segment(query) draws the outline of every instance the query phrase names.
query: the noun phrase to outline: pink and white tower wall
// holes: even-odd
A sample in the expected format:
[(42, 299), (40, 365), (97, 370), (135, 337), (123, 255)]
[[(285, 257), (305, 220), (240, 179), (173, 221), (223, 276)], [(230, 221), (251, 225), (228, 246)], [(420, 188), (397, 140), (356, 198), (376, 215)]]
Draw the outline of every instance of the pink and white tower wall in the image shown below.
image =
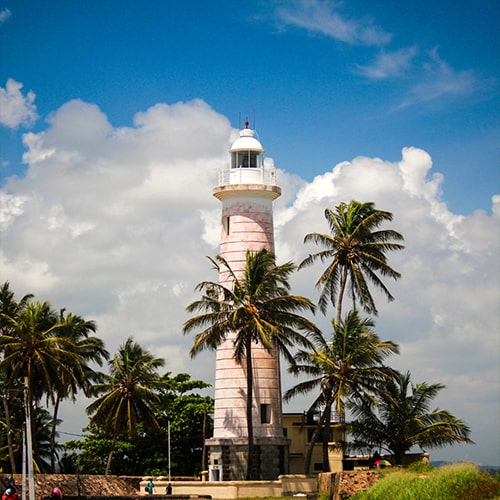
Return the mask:
[[(264, 248), (274, 252), (273, 202), (281, 195), (281, 190), (276, 184), (274, 169), (267, 168), (264, 163), (264, 149), (247, 124), (230, 148), (230, 165), (221, 170), (218, 184), (213, 191), (213, 195), (222, 202), (222, 219), (220, 253), (227, 261), (235, 273), (241, 275), (244, 269), (247, 250), (258, 251)], [(206, 441), (209, 457), (209, 480), (245, 480), (247, 462), (248, 442), (246, 407), (246, 368), (234, 360), (233, 337), (229, 337), (217, 350), (216, 361), (214, 426), (213, 438)], [(277, 353), (268, 351), (261, 346), (254, 344), (252, 352), (254, 391), (252, 407), (254, 435), (254, 478), (275, 479), (281, 474), (288, 472), (288, 439), (284, 437), (283, 428), (279, 357)], [(227, 276), (221, 273), (218, 282), (230, 288)]]

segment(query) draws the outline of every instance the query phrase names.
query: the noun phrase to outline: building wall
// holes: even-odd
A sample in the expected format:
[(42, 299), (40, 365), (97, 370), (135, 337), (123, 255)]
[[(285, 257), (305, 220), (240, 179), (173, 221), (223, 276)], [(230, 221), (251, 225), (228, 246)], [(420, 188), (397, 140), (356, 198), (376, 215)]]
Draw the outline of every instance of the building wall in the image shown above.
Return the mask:
[[(315, 423), (308, 421), (306, 415), (301, 413), (292, 414), (288, 413), (283, 415), (283, 422), (286, 436), (290, 439), (289, 458), (289, 474), (300, 474), (304, 473), (304, 469), (306, 457), (312, 433), (316, 427)], [(332, 433), (332, 440), (329, 444), (329, 461), (330, 471), (334, 472), (342, 470), (342, 464), (343, 454), (341, 449), (335, 447), (335, 444), (343, 441), (343, 433), (337, 429), (331, 429)], [(323, 471), (322, 461), (322, 443), (316, 443), (313, 450), (310, 473), (316, 473)]]

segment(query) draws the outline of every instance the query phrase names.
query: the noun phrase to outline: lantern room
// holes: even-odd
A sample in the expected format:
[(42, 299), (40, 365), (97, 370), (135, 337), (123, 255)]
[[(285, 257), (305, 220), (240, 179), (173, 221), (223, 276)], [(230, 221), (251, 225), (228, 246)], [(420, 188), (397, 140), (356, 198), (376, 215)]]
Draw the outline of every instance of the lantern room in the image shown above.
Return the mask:
[(264, 162), (264, 149), (258, 140), (254, 138), (255, 131), (248, 128), (248, 126), (240, 132), (240, 136), (232, 145), (229, 151), (231, 155), (231, 168), (263, 168)]
[(229, 150), (230, 157), (229, 168), (226, 167), (221, 170), (219, 177), (219, 186), (241, 184), (275, 185), (276, 181), (275, 176), (275, 171), (273, 166), (265, 167), (264, 156), (264, 149), (259, 141), (255, 137), (255, 131), (248, 128), (248, 120), (244, 129), (240, 130), (240, 135), (232, 144)]

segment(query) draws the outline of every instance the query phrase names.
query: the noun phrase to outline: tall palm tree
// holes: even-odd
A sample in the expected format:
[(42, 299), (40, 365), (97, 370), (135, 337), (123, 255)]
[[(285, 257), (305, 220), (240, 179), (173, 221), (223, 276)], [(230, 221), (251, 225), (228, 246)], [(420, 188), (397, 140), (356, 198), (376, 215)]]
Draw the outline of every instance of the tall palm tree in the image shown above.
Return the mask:
[(319, 300), (320, 310), (325, 314), (329, 301), (336, 309), (336, 321), (340, 323), (344, 293), (348, 290), (355, 309), (357, 299), (365, 312), (376, 315), (377, 311), (374, 300), (369, 289), (368, 282), (373, 283), (377, 289), (381, 290), (390, 301), (393, 297), (378, 275), (397, 279), (401, 274), (388, 265), (386, 252), (404, 249), (403, 245), (393, 241), (403, 241), (403, 235), (393, 230), (376, 230), (383, 222), (392, 220), (393, 216), (390, 212), (377, 210), (373, 203), (361, 203), (353, 200), (349, 204), (341, 203), (333, 210), (326, 208), (325, 215), (331, 234), (310, 233), (305, 236), (304, 243), (311, 242), (324, 247), (320, 252), (310, 255), (299, 264), (299, 269), (312, 264), (318, 260), (329, 263), (315, 285), (322, 289)]
[(451, 414), (447, 411), (438, 409), (430, 410), (430, 403), (445, 386), (441, 384), (429, 384), (422, 382), (415, 385), (411, 384), (411, 373), (402, 374), (396, 373), (392, 380), (386, 384), (386, 389), (378, 394), (377, 405), (363, 404), (356, 405), (354, 414), (359, 418), (353, 423), (352, 434), (358, 447), (369, 448), (377, 447), (388, 451), (394, 458), (396, 464), (402, 463), (403, 457), (412, 447), (417, 446), (423, 448), (440, 448), (459, 443), (474, 443), (469, 437), (470, 429), (464, 422)]
[(352, 310), (340, 324), (332, 320), (333, 332), (332, 340), (328, 341), (322, 336), (318, 337), (315, 349), (311, 351), (300, 350), (295, 356), (297, 363), (290, 371), (295, 374), (303, 374), (313, 377), (296, 385), (285, 393), (283, 400), (287, 401), (298, 395), (308, 393), (319, 388), (320, 392), (310, 407), (309, 412), (320, 411), (320, 417), (310, 442), (305, 462), (305, 474), (309, 473), (313, 449), (321, 432), (323, 436), (323, 466), (325, 471), (329, 471), (328, 458), (328, 443), (332, 410), (333, 408), (339, 416), (340, 424), (344, 425), (346, 402), (351, 399), (371, 400), (393, 371), (382, 364), (388, 356), (399, 353), (398, 345), (390, 341), (382, 341), (374, 331), (374, 322), (369, 318), (361, 319), (357, 311)]
[(74, 363), (64, 369), (59, 369), (60, 375), (56, 381), (55, 394), (55, 401), (53, 409), (51, 440), (51, 462), (52, 470), (55, 470), (56, 449), (56, 425), (58, 421), (58, 412), (61, 401), (68, 398), (75, 402), (79, 388), (86, 396), (90, 396), (92, 384), (103, 382), (103, 374), (95, 371), (89, 364), (94, 363), (101, 367), (103, 362), (109, 358), (109, 353), (105, 348), (102, 340), (92, 335), (96, 330), (96, 325), (94, 321), (86, 321), (82, 317), (70, 313), (66, 315), (63, 308), (59, 314), (59, 321), (61, 325), (59, 336), (66, 336), (71, 340), (74, 350), (78, 355)]
[(85, 409), (91, 417), (89, 425), (99, 427), (113, 440), (108, 458), (105, 474), (110, 474), (113, 455), (120, 434), (127, 432), (133, 439), (137, 437), (137, 423), (141, 422), (146, 430), (158, 430), (159, 426), (154, 414), (154, 404), (160, 400), (158, 395), (163, 383), (158, 371), (164, 364), (164, 360), (154, 356), (129, 337), (119, 348), (117, 352), (109, 363), (110, 374), (105, 376), (105, 381), (94, 386), (93, 390), (96, 395), (101, 395)]
[[(74, 350), (74, 345), (71, 339), (62, 334), (63, 324), (58, 321), (58, 316), (52, 309), (49, 302), (28, 302), (22, 310), (18, 311), (16, 316), (3, 316), (7, 326), (6, 331), (0, 338), (0, 350), (3, 354), (3, 358), (0, 362), (0, 370), (4, 376), (4, 384), (8, 390), (17, 390), (24, 387), (28, 407), (33, 411), (33, 403), (40, 400), (45, 395), (54, 404), (56, 381), (63, 373), (70, 381), (72, 377), (70, 367), (82, 363), (82, 356)], [(34, 428), (35, 421), (32, 421), (31, 435), (35, 435)]]
[(209, 281), (200, 282), (195, 289), (203, 293), (202, 298), (186, 307), (189, 313), (200, 312), (202, 313), (186, 321), (183, 330), (184, 334), (196, 330), (202, 329), (196, 336), (190, 354), (192, 358), (205, 349), (215, 349), (225, 341), (230, 335), (234, 335), (234, 358), (239, 365), (245, 363), (247, 376), (246, 411), (248, 442), (247, 478), (251, 479), (253, 463), (253, 428), (252, 413), (253, 391), (252, 344), (256, 342), (270, 352), (274, 350), (283, 354), (290, 363), (294, 362), (290, 349), (294, 344), (309, 348), (308, 334), (319, 335), (319, 330), (313, 323), (297, 313), (303, 311), (315, 312), (315, 305), (307, 298), (290, 294), (289, 276), (297, 267), (291, 262), (276, 266), (275, 254), (265, 249), (255, 252), (247, 252), (244, 272), (241, 278), (235, 274), (226, 260), (220, 255), (210, 260), (218, 272), (228, 273), (232, 284), (231, 288)]
[[(51, 422), (50, 414), (45, 408), (34, 406), (32, 416), (34, 422), (32, 439), (33, 443), (33, 467), (35, 472), (50, 473), (50, 465), (48, 460), (50, 456), (50, 444)], [(12, 422), (12, 438), (14, 459), (18, 470), (22, 468), (23, 454), (23, 441), (25, 417), (23, 398), (18, 396), (10, 399), (9, 403)], [(5, 423), (2, 418), (0, 421), (2, 442), (0, 448), (0, 470), (6, 471), (10, 463), (9, 451), (7, 446), (3, 446), (5, 442), (4, 438), (5, 432)]]
[[(6, 318), (16, 318), (18, 314), (32, 298), (33, 294), (25, 294), (19, 301), (15, 301), (14, 294), (10, 289), (10, 285), (8, 281), (5, 281), (0, 288), (0, 334), (3, 336), (9, 333), (12, 324)], [(16, 474), (16, 466), (13, 447), (11, 421), (9, 404), (9, 400), (12, 395), (8, 393), (12, 390), (5, 384), (3, 384), (3, 397), (2, 397), (5, 416), (5, 421), (9, 458), (12, 474)]]

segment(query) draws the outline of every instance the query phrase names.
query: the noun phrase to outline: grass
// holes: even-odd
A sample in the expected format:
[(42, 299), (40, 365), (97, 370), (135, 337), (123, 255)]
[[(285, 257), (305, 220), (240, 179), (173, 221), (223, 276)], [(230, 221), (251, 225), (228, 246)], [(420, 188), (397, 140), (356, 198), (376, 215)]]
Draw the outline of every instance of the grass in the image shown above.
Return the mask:
[(468, 464), (455, 464), (434, 469), (430, 468), (423, 470), (394, 470), (385, 472), (382, 478), (368, 491), (354, 495), (351, 500), (459, 500), (486, 500), (493, 499), (500, 500), (500, 478), (485, 472), (480, 472), (476, 466)]

